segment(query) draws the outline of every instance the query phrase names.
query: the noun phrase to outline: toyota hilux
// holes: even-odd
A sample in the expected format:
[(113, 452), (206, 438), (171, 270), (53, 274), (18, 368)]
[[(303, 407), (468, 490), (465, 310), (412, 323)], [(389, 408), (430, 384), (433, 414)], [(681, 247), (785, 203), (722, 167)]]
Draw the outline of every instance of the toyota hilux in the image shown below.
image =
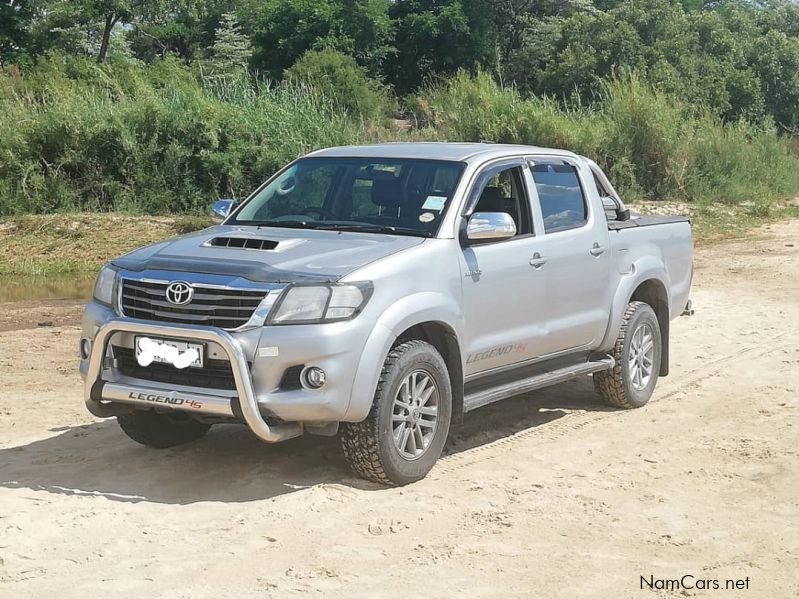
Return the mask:
[(466, 413), (496, 401), (579, 376), (591, 375), (598, 396), (615, 407), (639, 408), (649, 401), (659, 377), (669, 374), (669, 321), (691, 310), (689, 296), (693, 272), (691, 227), (688, 218), (631, 215), (605, 174), (592, 160), (568, 151), (527, 146), (474, 143), (395, 143), (323, 149), (298, 159), (275, 174), (244, 201), (220, 200), (213, 205), (216, 226), (138, 249), (102, 267), (83, 318), (80, 353), (87, 408), (97, 417), (115, 417), (126, 435), (145, 446), (164, 448), (200, 439), (214, 423), (243, 422), (264, 442), (278, 442), (305, 434), (338, 435), (348, 463), (361, 476), (387, 484), (405, 484), (424, 477), (442, 453), (451, 425), (461, 421)]

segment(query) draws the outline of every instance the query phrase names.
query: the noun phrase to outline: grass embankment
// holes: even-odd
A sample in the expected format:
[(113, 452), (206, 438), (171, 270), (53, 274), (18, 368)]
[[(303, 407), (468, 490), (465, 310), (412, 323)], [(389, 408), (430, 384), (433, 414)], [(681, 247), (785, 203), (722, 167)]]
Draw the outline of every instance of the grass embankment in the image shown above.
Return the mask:
[[(66, 213), (53, 215), (9, 217), (0, 220), (0, 276), (92, 277), (102, 264), (117, 256), (140, 246), (201, 228), (210, 223), (203, 217), (181, 215), (156, 217), (119, 214)], [(666, 215), (689, 213), (693, 218), (695, 240), (698, 245), (747, 236), (755, 227), (778, 219), (799, 217), (799, 202), (795, 201), (771, 208), (768, 213), (760, 213), (756, 204), (731, 206), (719, 204), (703, 205), (668, 202), (635, 203), (632, 207), (636, 211)]]
[(30, 215), (0, 219), (0, 276), (91, 276), (104, 263), (114, 257), (141, 246), (201, 228), (210, 224), (202, 217), (181, 215), (171, 216), (138, 216), (119, 214), (66, 213), (49, 215)]

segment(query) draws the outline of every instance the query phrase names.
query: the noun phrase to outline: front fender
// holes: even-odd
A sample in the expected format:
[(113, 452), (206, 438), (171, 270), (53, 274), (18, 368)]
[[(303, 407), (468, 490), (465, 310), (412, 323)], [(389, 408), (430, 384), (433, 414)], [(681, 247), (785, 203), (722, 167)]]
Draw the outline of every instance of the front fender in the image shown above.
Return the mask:
[(612, 301), (610, 316), (605, 335), (598, 350), (604, 352), (608, 352), (612, 350), (615, 344), (625, 310), (634, 292), (643, 282), (654, 279), (660, 282), (666, 291), (669, 305), (671, 304), (669, 277), (664, 264), (655, 257), (651, 256), (642, 256), (631, 264), (629, 272), (621, 276)]
[(464, 323), (460, 308), (453, 298), (442, 293), (434, 292), (421, 292), (404, 297), (393, 304), (381, 314), (368, 338), (361, 355), (352, 386), (352, 393), (347, 412), (343, 420), (350, 422), (358, 422), (366, 418), (371, 408), (384, 361), (396, 339), (405, 331), (415, 325), (427, 322), (441, 322), (449, 326), (460, 338)]

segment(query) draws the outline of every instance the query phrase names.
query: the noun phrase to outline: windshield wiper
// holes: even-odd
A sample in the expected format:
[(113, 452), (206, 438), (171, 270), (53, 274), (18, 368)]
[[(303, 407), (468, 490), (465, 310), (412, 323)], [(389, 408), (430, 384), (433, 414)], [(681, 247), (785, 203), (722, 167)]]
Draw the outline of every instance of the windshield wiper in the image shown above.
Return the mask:
[(241, 221), (234, 224), (237, 224), (246, 226), (265, 227), (301, 228), (316, 228), (316, 223), (307, 221), (285, 221), (267, 220), (265, 221), (253, 221), (255, 222)]
[(430, 237), (431, 233), (410, 228), (385, 225), (363, 224), (330, 224), (320, 223), (314, 228), (328, 230), (347, 231), (360, 232), (385, 233), (399, 235), (404, 235), (424, 237)]
[(426, 237), (431, 237), (431, 233), (410, 228), (384, 225), (350, 223), (344, 224), (339, 224), (322, 221), (288, 221), (266, 220), (265, 221), (243, 222), (235, 223), (240, 225), (262, 227), (278, 227), (322, 230), (384, 233), (398, 235), (404, 235)]

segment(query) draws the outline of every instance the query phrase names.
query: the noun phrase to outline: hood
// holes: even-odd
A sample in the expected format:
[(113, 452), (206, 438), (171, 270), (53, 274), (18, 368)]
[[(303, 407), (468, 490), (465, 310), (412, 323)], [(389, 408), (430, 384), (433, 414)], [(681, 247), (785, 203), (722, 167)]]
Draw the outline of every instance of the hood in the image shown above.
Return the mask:
[(332, 282), (367, 264), (422, 243), (425, 238), (378, 234), (264, 227), (228, 226), (219, 225), (194, 233), (141, 248), (113, 261), (115, 266), (131, 271), (158, 270), (239, 276), (255, 282), (274, 283), (305, 282)]

